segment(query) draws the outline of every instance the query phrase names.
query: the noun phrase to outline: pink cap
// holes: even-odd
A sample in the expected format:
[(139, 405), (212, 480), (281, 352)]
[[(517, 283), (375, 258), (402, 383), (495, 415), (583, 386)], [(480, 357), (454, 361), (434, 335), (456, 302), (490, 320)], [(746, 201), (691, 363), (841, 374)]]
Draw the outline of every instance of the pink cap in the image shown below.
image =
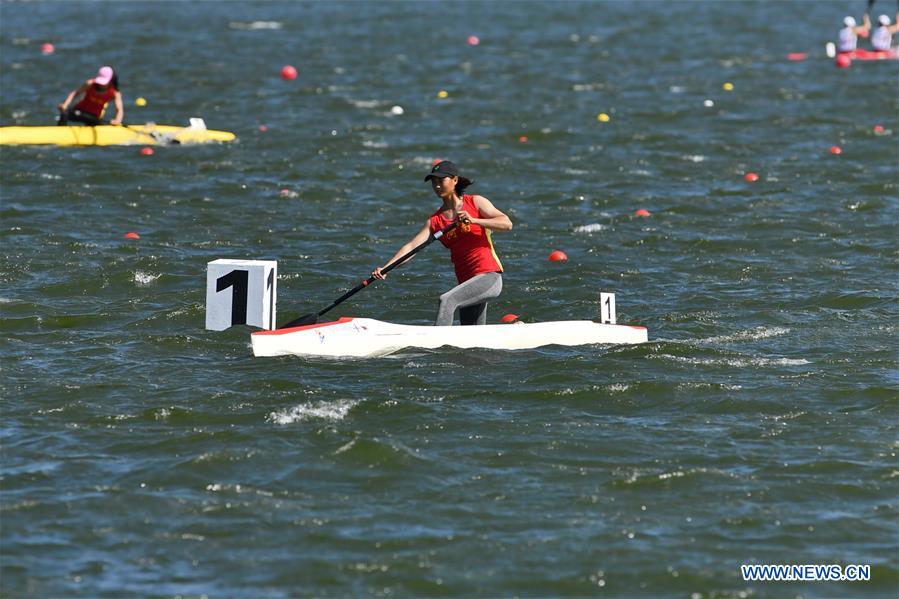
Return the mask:
[(94, 79), (94, 83), (101, 85), (107, 85), (111, 80), (114, 74), (113, 69), (109, 66), (104, 66), (99, 69), (97, 74)]

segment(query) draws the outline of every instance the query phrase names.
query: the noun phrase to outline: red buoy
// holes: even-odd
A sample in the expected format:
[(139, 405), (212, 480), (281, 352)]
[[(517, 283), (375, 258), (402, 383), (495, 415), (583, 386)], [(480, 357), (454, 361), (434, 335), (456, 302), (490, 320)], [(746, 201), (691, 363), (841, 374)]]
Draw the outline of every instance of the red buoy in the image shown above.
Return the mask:
[(839, 68), (848, 68), (851, 64), (851, 60), (849, 56), (845, 54), (838, 54), (835, 59), (835, 65)]
[(807, 59), (807, 53), (801, 52), (795, 52), (787, 54), (788, 60), (793, 61), (801, 61)]
[(474, 35), (470, 35), (467, 39), (467, 43), (472, 46), (474, 46), (479, 45), (480, 41), (478, 37)]
[(745, 174), (744, 179), (748, 182), (754, 182), (758, 181), (759, 177), (760, 176), (756, 173), (752, 172), (749, 172)]
[(640, 208), (642, 209), (637, 209), (634, 214), (635, 216), (640, 217), (649, 217), (652, 215), (651, 214), (648, 210)]
[(515, 322), (518, 318), (518, 316), (514, 314), (510, 313), (503, 316), (502, 315), (501, 321), (504, 323), (510, 323)]
[(136, 232), (128, 232), (124, 234), (124, 238), (129, 239), (140, 239), (140, 235)]
[(883, 126), (879, 124), (878, 124), (873, 127), (873, 132), (876, 134), (883, 134), (885, 130)]
[(293, 80), (297, 78), (297, 72), (296, 68), (290, 65), (284, 65), (281, 70), (281, 78), (285, 80)]
[(521, 143), (525, 143), (528, 141), (528, 137), (524, 135), (523, 135), (519, 137), (519, 142)]
[(837, 145), (833, 145), (830, 149), (830, 153), (836, 155), (838, 155), (842, 153), (842, 151), (841, 147)]
[(567, 255), (563, 251), (559, 250), (554, 250), (549, 254), (548, 259), (550, 261), (567, 261), (568, 259)]
[(140, 150), (141, 155), (149, 156), (154, 154), (154, 152), (153, 148), (149, 147), (145, 147)]
[(41, 47), (41, 53), (45, 55), (53, 54), (55, 50), (54, 45), (50, 43), (44, 43)]

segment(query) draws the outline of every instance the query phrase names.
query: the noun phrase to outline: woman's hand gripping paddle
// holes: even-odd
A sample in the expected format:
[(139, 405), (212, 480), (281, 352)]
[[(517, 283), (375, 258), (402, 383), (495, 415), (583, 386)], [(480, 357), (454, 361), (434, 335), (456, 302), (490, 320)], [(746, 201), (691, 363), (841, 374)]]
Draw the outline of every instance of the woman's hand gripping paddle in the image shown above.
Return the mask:
[[(376, 279), (372, 275), (369, 278), (344, 294), (328, 306), (320, 311), (302, 316), (278, 327), (282, 329), (313, 324), (318, 323), (318, 318), (358, 292), (366, 287)], [(423, 243), (417, 246), (381, 270), (382, 274), (386, 274), (395, 268), (401, 265), (417, 253), (458, 225), (458, 220), (439, 231), (433, 234)]]

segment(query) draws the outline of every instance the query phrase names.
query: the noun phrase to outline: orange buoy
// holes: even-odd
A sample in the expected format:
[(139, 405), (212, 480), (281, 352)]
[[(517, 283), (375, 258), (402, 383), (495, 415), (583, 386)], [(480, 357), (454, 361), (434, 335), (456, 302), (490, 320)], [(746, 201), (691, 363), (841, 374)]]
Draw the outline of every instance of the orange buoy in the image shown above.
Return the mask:
[(549, 254), (548, 259), (550, 261), (567, 261), (568, 259), (567, 255), (563, 251), (559, 250), (554, 250)]
[(651, 216), (651, 214), (648, 210), (644, 209), (640, 208), (642, 209), (637, 209), (634, 213), (635, 216), (640, 217), (647, 217)]
[(510, 313), (503, 316), (502, 315), (501, 321), (504, 323), (510, 323), (515, 322), (518, 318), (518, 316), (514, 314)]
[(124, 234), (124, 238), (129, 239), (140, 239), (140, 235), (136, 232), (128, 232)]

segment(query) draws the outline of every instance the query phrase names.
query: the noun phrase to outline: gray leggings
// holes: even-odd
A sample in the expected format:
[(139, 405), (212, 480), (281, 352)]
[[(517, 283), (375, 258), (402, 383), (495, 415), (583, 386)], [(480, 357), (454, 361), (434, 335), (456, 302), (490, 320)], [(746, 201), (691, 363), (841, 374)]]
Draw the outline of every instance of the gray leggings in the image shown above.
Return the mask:
[(465, 325), (482, 325), (486, 323), (486, 314), (487, 300), (497, 297), (502, 290), (502, 277), (500, 272), (480, 274), (458, 285), (440, 296), (439, 308), (435, 326), (449, 326), (453, 324), (454, 314), (457, 308), (459, 309), (460, 324)]

